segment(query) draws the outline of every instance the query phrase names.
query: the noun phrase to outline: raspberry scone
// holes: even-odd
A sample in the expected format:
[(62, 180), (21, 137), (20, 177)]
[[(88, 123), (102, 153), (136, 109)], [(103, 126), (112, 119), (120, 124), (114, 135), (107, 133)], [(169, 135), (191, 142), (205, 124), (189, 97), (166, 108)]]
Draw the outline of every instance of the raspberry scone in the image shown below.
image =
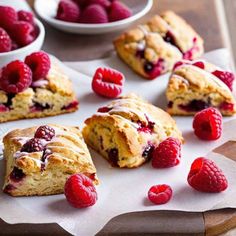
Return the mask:
[(211, 107), (215, 107), (224, 115), (230, 116), (235, 114), (236, 109), (235, 104), (235, 99), (231, 91), (233, 87), (234, 74), (228, 71), (224, 71), (224, 70), (214, 65), (203, 60), (199, 61), (188, 61), (184, 60), (177, 63), (174, 68), (167, 87), (166, 94), (168, 102), (168, 106), (167, 110), (169, 114), (176, 115), (193, 115), (197, 112), (206, 108)]
[(87, 147), (84, 141), (81, 133), (78, 127), (68, 127), (56, 125), (44, 125), (44, 126), (13, 130), (3, 138), (4, 148), (4, 157), (6, 160), (6, 173), (3, 191), (13, 196), (49, 195), (63, 193), (65, 182), (70, 175), (77, 173), (81, 173), (87, 176), (93, 180), (95, 184), (98, 182), (96, 175), (96, 170)]
[(36, 52), (27, 57), (26, 58), (25, 62), (18, 61), (14, 61), (3, 67), (0, 77), (0, 122), (4, 122), (9, 121), (27, 118), (35, 118), (58, 115), (64, 113), (72, 112), (78, 109), (78, 102), (72, 87), (72, 83), (55, 62), (51, 62), (49, 56), (43, 52)]
[(131, 168), (140, 166), (151, 158), (154, 148), (162, 141), (171, 136), (176, 138), (181, 141), (183, 140), (181, 133), (177, 127), (175, 122), (171, 117), (171, 116), (164, 111), (146, 102), (134, 94), (130, 94), (114, 101), (105, 107), (99, 108), (96, 114), (89, 118), (85, 122), (86, 125), (82, 132), (86, 143), (104, 157), (114, 166)]
[(136, 72), (147, 79), (152, 79), (171, 70), (176, 62), (182, 59), (182, 58), (192, 60), (201, 56), (204, 51), (202, 39), (185, 20), (171, 11), (167, 11), (162, 14), (155, 16), (145, 24), (139, 26), (123, 34), (113, 42), (118, 55)]

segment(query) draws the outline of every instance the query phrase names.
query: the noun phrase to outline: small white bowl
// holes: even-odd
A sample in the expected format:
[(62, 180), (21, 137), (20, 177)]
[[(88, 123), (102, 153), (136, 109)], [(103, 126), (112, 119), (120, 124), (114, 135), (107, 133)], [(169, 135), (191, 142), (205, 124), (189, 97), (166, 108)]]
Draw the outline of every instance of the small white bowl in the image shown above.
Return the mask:
[(41, 48), (44, 41), (45, 35), (45, 29), (42, 23), (37, 19), (35, 19), (35, 22), (39, 29), (39, 34), (38, 36), (33, 42), (28, 45), (23, 47), (9, 52), (1, 53), (0, 54), (0, 68), (1, 68), (6, 65), (12, 61), (17, 60), (24, 60), (26, 56), (36, 51), (39, 51)]
[(153, 0), (121, 0), (132, 9), (133, 15), (126, 19), (114, 22), (109, 23), (95, 24), (90, 24), (74, 23), (66, 22), (55, 19), (58, 4), (59, 0), (47, 0), (49, 1), (41, 0), (36, 0), (34, 6), (35, 9), (38, 15), (49, 24), (54, 27), (62, 31), (67, 32), (81, 34), (101, 34), (121, 30), (125, 28), (132, 23), (146, 14), (151, 8), (153, 4)]

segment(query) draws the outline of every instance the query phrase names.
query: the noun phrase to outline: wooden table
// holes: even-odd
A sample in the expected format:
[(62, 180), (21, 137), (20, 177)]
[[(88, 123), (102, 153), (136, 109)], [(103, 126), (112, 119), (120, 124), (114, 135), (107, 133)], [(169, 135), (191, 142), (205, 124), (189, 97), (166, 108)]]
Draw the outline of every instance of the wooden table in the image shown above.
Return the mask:
[[(216, 235), (226, 232), (236, 226), (236, 212), (233, 208), (202, 213), (191, 213), (163, 211), (131, 213), (125, 214), (112, 219), (98, 235), (164, 235), (163, 230), (159, 230), (165, 225), (168, 218), (168, 224), (166, 228), (166, 235)], [(216, 7), (217, 0), (154, 0), (154, 6), (147, 16), (143, 17), (140, 22), (144, 21), (151, 16), (164, 10), (171, 9), (183, 16), (202, 36), (205, 40), (205, 47), (207, 51), (227, 46), (227, 41), (223, 35), (224, 31), (219, 23), (219, 12)], [(105, 57), (113, 51), (112, 41), (120, 32), (111, 34), (95, 36), (84, 36), (80, 35), (66, 34), (54, 29), (47, 25), (46, 38), (43, 49), (65, 61), (86, 60)], [(70, 235), (56, 224), (22, 224), (10, 225), (0, 220), (0, 235)], [(169, 230), (174, 227), (176, 229), (175, 234)], [(131, 223), (135, 221), (135, 227), (130, 227)], [(32, 4), (32, 0), (28, 1)], [(233, 2), (236, 0), (228, 0)], [(63, 52), (61, 49), (63, 46)]]

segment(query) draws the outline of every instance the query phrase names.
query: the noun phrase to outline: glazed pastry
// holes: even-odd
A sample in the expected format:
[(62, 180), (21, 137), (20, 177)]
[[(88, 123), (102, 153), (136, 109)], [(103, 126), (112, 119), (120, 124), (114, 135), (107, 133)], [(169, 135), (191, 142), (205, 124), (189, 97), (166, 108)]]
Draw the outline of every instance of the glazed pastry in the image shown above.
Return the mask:
[(118, 55), (137, 73), (147, 79), (153, 79), (158, 76), (172, 70), (174, 64), (182, 58), (192, 60), (201, 56), (204, 52), (203, 45), (203, 40), (182, 18), (171, 11), (167, 11), (162, 14), (155, 16), (145, 24), (139, 26), (123, 34), (113, 42)]
[(89, 118), (85, 122), (86, 125), (82, 132), (86, 143), (105, 158), (114, 166), (131, 168), (140, 166), (151, 158), (153, 149), (162, 141), (171, 136), (176, 138), (182, 141), (183, 139), (181, 133), (177, 127), (175, 121), (164, 111), (146, 102), (134, 94), (130, 94), (114, 101), (105, 107), (99, 108), (96, 114)]
[(167, 98), (168, 102), (168, 106), (167, 110), (169, 114), (176, 115), (193, 115), (197, 112), (203, 109), (210, 107), (214, 107), (219, 109), (222, 114), (229, 116), (234, 114), (236, 110), (235, 104), (235, 100), (233, 96), (231, 91), (233, 88), (234, 74), (228, 71), (224, 71), (224, 70), (218, 67), (203, 60), (199, 61), (182, 61), (177, 63), (170, 77), (166, 93)]
[(21, 92), (14, 94), (8, 93), (5, 91), (0, 89), (0, 122), (3, 122), (28, 118), (36, 118), (56, 115), (76, 111), (78, 108), (78, 102), (74, 92), (72, 88), (72, 83), (59, 67), (53, 62), (49, 71), (46, 77), (36, 81), (31, 84), (28, 88)]
[(4, 148), (4, 157), (6, 161), (6, 173), (3, 191), (13, 196), (49, 195), (63, 193), (66, 180), (70, 175), (77, 173), (83, 173), (94, 181), (95, 185), (98, 181), (96, 175), (96, 170), (91, 158), (90, 154), (84, 141), (81, 133), (78, 127), (68, 127), (57, 125), (48, 125), (46, 126), (34, 127), (23, 129), (18, 129), (10, 132), (3, 138)]

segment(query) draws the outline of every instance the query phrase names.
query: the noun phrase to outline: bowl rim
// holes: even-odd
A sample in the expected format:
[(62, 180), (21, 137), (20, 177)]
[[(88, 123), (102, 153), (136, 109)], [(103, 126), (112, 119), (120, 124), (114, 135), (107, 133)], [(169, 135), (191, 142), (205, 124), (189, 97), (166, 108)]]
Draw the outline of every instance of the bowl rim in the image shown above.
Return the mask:
[(125, 25), (125, 24), (130, 23), (140, 18), (146, 14), (152, 7), (153, 3), (153, 0), (147, 0), (147, 3), (143, 9), (130, 17), (129, 17), (125, 19), (113, 22), (103, 23), (95, 24), (97, 23), (92, 24), (78, 23), (61, 21), (47, 15), (43, 14), (41, 14), (40, 8), (40, 2), (43, 0), (36, 0), (34, 3), (34, 8), (37, 13), (41, 18), (50, 23), (59, 26), (68, 27), (76, 29), (80, 28), (83, 29), (94, 29), (92, 28), (101, 29), (108, 28)]
[(37, 37), (34, 41), (29, 44), (25, 46), (12, 51), (1, 53), (0, 52), (0, 57), (7, 56), (15, 55), (16, 54), (21, 53), (28, 50), (29, 48), (34, 46), (40, 39), (40, 38), (44, 38), (45, 36), (45, 30), (44, 26), (41, 21), (36, 18), (35, 19), (36, 24), (39, 28), (39, 33)]

